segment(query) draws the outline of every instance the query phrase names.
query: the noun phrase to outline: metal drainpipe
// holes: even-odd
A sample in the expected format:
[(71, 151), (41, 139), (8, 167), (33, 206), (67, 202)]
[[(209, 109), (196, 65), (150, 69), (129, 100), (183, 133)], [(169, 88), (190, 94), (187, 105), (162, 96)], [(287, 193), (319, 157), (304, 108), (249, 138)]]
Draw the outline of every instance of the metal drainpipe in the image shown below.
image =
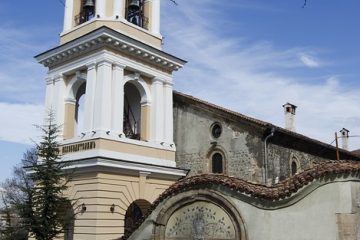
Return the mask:
[(264, 143), (264, 168), (265, 166), (264, 173), (264, 183), (266, 186), (267, 182), (267, 170), (268, 166), (267, 151), (267, 142), (270, 137), (274, 136), (275, 130), (275, 129), (273, 126), (271, 129), (271, 133), (265, 138)]

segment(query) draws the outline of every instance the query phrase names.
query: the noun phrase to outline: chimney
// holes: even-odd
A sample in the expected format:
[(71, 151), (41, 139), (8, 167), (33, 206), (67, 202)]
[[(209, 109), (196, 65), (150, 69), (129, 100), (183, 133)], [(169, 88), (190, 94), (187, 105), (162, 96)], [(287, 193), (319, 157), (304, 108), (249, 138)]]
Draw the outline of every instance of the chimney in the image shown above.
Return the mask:
[(295, 120), (296, 110), (297, 106), (294, 105), (290, 103), (287, 103), (283, 105), (285, 116), (285, 128), (288, 130), (295, 132), (296, 130)]
[(343, 128), (340, 130), (342, 143), (342, 148), (346, 150), (349, 150), (348, 146), (349, 140), (349, 130), (348, 130), (344, 128)]

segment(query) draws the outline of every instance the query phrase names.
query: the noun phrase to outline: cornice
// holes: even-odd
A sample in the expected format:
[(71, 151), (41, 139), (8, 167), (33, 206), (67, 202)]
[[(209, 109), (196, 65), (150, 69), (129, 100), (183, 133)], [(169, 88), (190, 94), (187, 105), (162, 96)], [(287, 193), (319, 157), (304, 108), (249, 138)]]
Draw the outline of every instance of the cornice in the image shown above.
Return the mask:
[(147, 164), (121, 160), (117, 160), (108, 158), (95, 157), (93, 158), (84, 159), (69, 161), (64, 161), (65, 165), (64, 170), (77, 169), (77, 173), (84, 171), (92, 171), (91, 168), (102, 168), (113, 169), (117, 174), (121, 169), (129, 173), (132, 171), (138, 172), (139, 174), (144, 175), (146, 172), (146, 175), (156, 175), (166, 177), (172, 176), (172, 178), (178, 179), (183, 177), (187, 175), (187, 170), (182, 169), (173, 167), (168, 167), (164, 166)]
[(136, 40), (116, 31), (106, 27), (102, 27), (92, 32), (78, 38), (72, 41), (55, 48), (49, 50), (36, 56), (35, 57), (37, 61), (47, 67), (52, 67), (60, 64), (80, 55), (88, 53), (96, 49), (99, 49), (104, 47), (108, 47), (123, 54), (129, 55), (137, 59), (164, 69), (171, 72), (180, 69), (187, 62), (183, 60)]

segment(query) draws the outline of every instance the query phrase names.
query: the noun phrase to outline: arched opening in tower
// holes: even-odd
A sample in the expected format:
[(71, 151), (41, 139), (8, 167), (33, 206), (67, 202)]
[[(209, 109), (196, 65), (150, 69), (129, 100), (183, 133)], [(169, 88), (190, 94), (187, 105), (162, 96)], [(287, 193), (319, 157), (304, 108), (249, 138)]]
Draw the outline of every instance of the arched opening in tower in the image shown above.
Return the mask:
[(151, 205), (148, 201), (141, 199), (139, 199), (130, 204), (130, 205), (127, 210), (125, 216), (125, 228), (124, 233), (126, 237), (132, 230), (132, 229), (136, 224), (139, 221), (146, 215), (149, 210)]
[(148, 21), (149, 23), (148, 15), (149, 7), (148, 5), (149, 1), (139, 0), (127, 0), (126, 7), (126, 20), (129, 22), (142, 28), (148, 29)]
[(84, 82), (79, 88), (76, 95), (75, 115), (75, 120), (74, 118), (75, 124), (74, 123), (75, 130), (75, 136), (79, 135), (83, 130), (84, 126), (84, 105), (85, 97), (86, 83)]
[(124, 110), (123, 129), (124, 133), (127, 138), (140, 140), (141, 124), (141, 103), (140, 105), (141, 98), (140, 94), (136, 86), (129, 82), (125, 84), (124, 89)]
[(79, 14), (75, 17), (76, 24), (78, 25), (86, 22), (89, 21), (95, 17), (95, 9), (96, 3), (95, 5), (95, 0), (81, 0), (80, 3), (80, 10)]

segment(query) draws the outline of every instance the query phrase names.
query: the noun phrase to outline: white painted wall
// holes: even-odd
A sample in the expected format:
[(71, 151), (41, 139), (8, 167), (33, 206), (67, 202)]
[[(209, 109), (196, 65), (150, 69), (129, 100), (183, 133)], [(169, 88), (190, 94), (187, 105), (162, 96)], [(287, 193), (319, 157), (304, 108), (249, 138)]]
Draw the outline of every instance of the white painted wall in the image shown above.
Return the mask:
[(338, 182), (325, 185), (317, 189), (298, 202), (290, 206), (274, 210), (266, 210), (255, 207), (247, 203), (234, 199), (235, 204), (245, 223), (248, 236), (248, 240), (338, 240), (337, 213), (351, 213), (352, 208), (351, 191), (351, 182)]

